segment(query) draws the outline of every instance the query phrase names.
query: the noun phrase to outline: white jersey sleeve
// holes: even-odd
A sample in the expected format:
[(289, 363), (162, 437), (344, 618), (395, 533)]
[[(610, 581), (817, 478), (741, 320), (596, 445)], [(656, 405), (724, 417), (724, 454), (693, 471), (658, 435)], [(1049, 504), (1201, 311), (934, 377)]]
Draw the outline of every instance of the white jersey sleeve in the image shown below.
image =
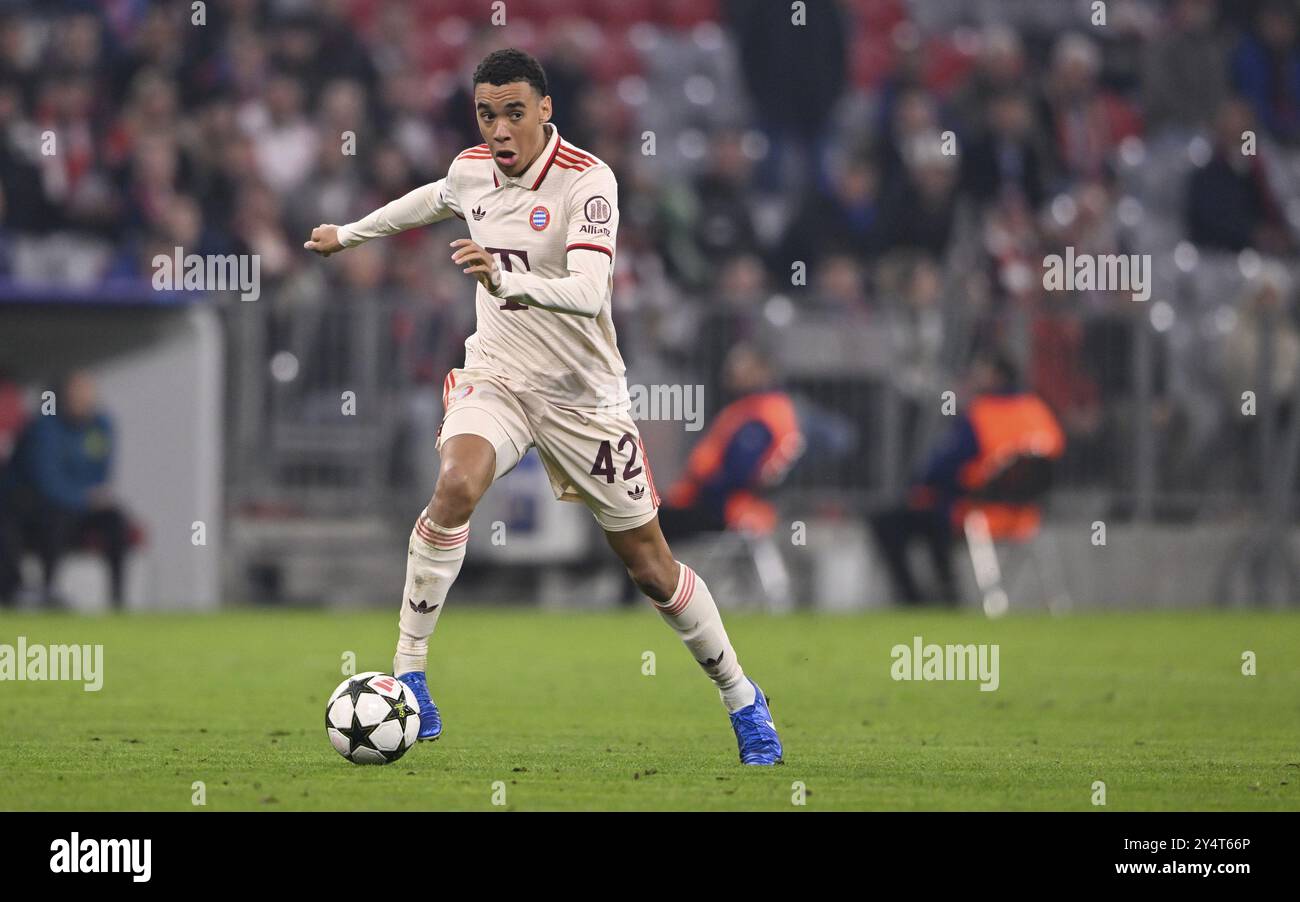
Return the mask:
[(453, 215), (461, 215), (452, 190), (452, 176), (450, 170), (448, 176), (435, 182), (424, 185), (389, 203), (361, 219), (338, 228), (338, 239), (344, 248), (352, 247), (371, 239), (390, 235), (412, 228), (434, 223), (448, 218)]
[(610, 168), (602, 165), (586, 172), (574, 180), (565, 203), (567, 227), (566, 234), (566, 262), (569, 276), (560, 278), (546, 278), (535, 274), (516, 271), (500, 271), (500, 283), (490, 292), (493, 296), (558, 313), (594, 318), (601, 312), (607, 294), (613, 266), (613, 257), (618, 218), (616, 181)]

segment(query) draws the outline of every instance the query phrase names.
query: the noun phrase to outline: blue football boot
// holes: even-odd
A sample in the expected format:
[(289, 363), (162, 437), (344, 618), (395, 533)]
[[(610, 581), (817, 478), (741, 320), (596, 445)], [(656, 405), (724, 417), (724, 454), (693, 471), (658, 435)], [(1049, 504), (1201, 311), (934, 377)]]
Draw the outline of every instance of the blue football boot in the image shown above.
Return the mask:
[(741, 764), (768, 766), (782, 763), (783, 749), (773, 721), (767, 698), (757, 684), (749, 680), (755, 691), (755, 702), (729, 715), (737, 740)]
[(398, 679), (406, 684), (411, 689), (419, 704), (420, 720), (420, 729), (417, 737), (417, 741), (430, 741), (438, 739), (442, 732), (442, 723), (440, 714), (430, 695), (425, 674), (420, 672), (409, 672), (399, 676)]

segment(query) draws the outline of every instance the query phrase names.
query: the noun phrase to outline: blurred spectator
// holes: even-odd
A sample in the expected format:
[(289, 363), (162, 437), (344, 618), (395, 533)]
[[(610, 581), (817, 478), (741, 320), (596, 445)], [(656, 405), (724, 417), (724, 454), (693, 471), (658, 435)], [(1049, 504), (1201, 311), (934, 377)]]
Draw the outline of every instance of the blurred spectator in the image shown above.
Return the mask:
[(266, 88), (263, 101), (247, 106), (240, 116), (240, 124), (253, 141), (259, 172), (270, 188), (279, 193), (295, 189), (310, 174), (316, 153), (317, 135), (315, 127), (307, 120), (303, 110), (303, 87), (289, 73), (281, 72), (272, 76)]
[(983, 137), (990, 114), (989, 108), (992, 101), (1008, 93), (1025, 90), (1026, 62), (1021, 38), (1014, 29), (1005, 24), (988, 25), (981, 34), (981, 43), (976, 65), (964, 84), (958, 88), (952, 104), (962, 127), (963, 137), (968, 143)]
[(925, 412), (933, 409), (933, 399), (941, 395), (946, 370), (943, 358), (946, 330), (943, 312), (943, 273), (934, 259), (923, 254), (901, 252), (880, 264), (879, 293), (888, 300), (892, 364), (890, 368), (891, 381), (902, 402), (901, 420), (904, 446), (909, 449), (915, 446), (925, 419)]
[(1085, 344), (1084, 323), (1077, 317), (1060, 313), (1046, 313), (1035, 318), (1032, 329), (1031, 385), (1058, 416), (1067, 437), (1063, 469), (1087, 479), (1113, 475), (1116, 468), (1115, 456), (1105, 444), (1103, 403), (1101, 388), (1091, 370), (1111, 361), (1107, 358), (1090, 355)]
[(884, 231), (880, 218), (880, 177), (875, 165), (866, 155), (855, 155), (833, 169), (829, 189), (809, 194), (798, 209), (785, 232), (780, 253), (773, 262), (774, 275), (788, 275), (793, 261), (803, 261), (813, 271), (827, 255), (847, 254), (865, 262), (879, 253)]
[(852, 322), (868, 312), (868, 295), (866, 290), (864, 268), (855, 257), (845, 254), (836, 254), (824, 258), (813, 274), (812, 306), (817, 310), (842, 317), (848, 322)]
[(1193, 172), (1188, 181), (1186, 193), (1188, 235), (1194, 243), (1234, 252), (1250, 247), (1269, 253), (1287, 253), (1293, 248), (1293, 241), (1277, 196), (1272, 187), (1260, 154), (1244, 154), (1242, 133), (1253, 127), (1253, 118), (1249, 107), (1241, 100), (1229, 100), (1220, 107), (1216, 116), (1212, 156), (1206, 164)]
[(1043, 203), (1046, 178), (1044, 153), (1033, 130), (1032, 109), (1029, 100), (1019, 89), (1009, 88), (987, 98), (987, 126), (983, 133), (968, 144), (962, 156), (964, 182), (971, 194), (981, 202), (1002, 201), (1022, 202), (1035, 210)]
[(1052, 138), (1059, 169), (1067, 179), (1098, 178), (1105, 174), (1111, 155), (1123, 139), (1140, 133), (1141, 123), (1136, 110), (1122, 98), (1103, 88), (1099, 82), (1101, 59), (1097, 46), (1091, 39), (1078, 34), (1068, 34), (1058, 40), (1055, 46), (1044, 92), (1044, 113)]
[(935, 132), (914, 135), (905, 149), (905, 176), (894, 181), (883, 197), (880, 213), (888, 247), (923, 250), (940, 259), (944, 257), (954, 230), (957, 216), (959, 179), (957, 156), (944, 153), (941, 136)]
[(658, 518), (669, 541), (696, 533), (735, 530), (767, 534), (776, 526), (775, 509), (761, 495), (781, 482), (804, 448), (795, 406), (789, 395), (779, 388), (768, 360), (753, 346), (738, 343), (727, 356), (723, 384), (733, 400), (713, 418), (712, 425), (690, 453), (685, 474), (669, 491)]
[(23, 94), (17, 83), (0, 80), (0, 191), (4, 196), (4, 207), (0, 211), (0, 223), (12, 229), (28, 232), (44, 232), (58, 225), (56, 206), (47, 195), (40, 174), (39, 136), (36, 127), (25, 115)]
[(708, 166), (695, 182), (693, 193), (697, 200), (694, 221), (693, 235), (697, 247), (707, 258), (712, 259), (755, 250), (758, 245), (750, 209), (751, 197), (751, 162), (742, 149), (741, 134), (723, 132), (713, 141)]
[(896, 88), (896, 96), (891, 104), (882, 97), (881, 114), (881, 140), (877, 147), (880, 172), (884, 184), (891, 185), (906, 176), (909, 158), (918, 144), (933, 142), (938, 148), (942, 127), (936, 98), (919, 86), (905, 89)]
[[(954, 535), (968, 502), (1009, 462), (1021, 454), (1031, 453), (1058, 458), (1065, 441), (1054, 416), (1040, 398), (1019, 388), (1017, 370), (1006, 356), (986, 353), (976, 358), (970, 373), (969, 402), (914, 478), (905, 504), (872, 514), (870, 524), (896, 590), (903, 602), (916, 605), (927, 598), (955, 606), (959, 600), (951, 560)], [(925, 543), (938, 580), (937, 589), (929, 593), (921, 592), (908, 557), (909, 546), (918, 539)], [(995, 513), (1006, 513), (1008, 521), (1020, 518), (1021, 511), (1001, 505), (988, 505), (990, 521)], [(1005, 524), (990, 523), (991, 531), (998, 536)]]
[(726, 362), (734, 345), (756, 341), (765, 306), (771, 294), (767, 271), (758, 255), (744, 254), (725, 260), (719, 268), (715, 294), (717, 306), (697, 328), (691, 330), (691, 334), (698, 336), (693, 343), (697, 354), (681, 355), (680, 364), (701, 367), (709, 386), (719, 386), (725, 383)]
[(1280, 141), (1293, 144), (1300, 139), (1300, 50), (1297, 46), (1297, 10), (1294, 4), (1279, 0), (1266, 0), (1257, 13), (1253, 29), (1244, 35), (1232, 58), (1232, 75), (1235, 89), (1247, 99), (1257, 119), (1270, 134)]
[(770, 140), (771, 154), (763, 175), (767, 187), (798, 187), (818, 166), (827, 124), (833, 107), (844, 88), (847, 69), (847, 24), (841, 5), (831, 0), (808, 0), (803, 6), (807, 19), (797, 27), (792, 27), (791, 6), (780, 4), (756, 4), (740, 0), (728, 0), (726, 18), (738, 45), (741, 68), (754, 104), (754, 114)]
[(1216, 21), (1216, 10), (1214, 0), (1176, 0), (1168, 16), (1167, 27), (1147, 51), (1144, 68), (1144, 112), (1148, 130), (1154, 134), (1165, 129), (1175, 128), (1187, 131), (1205, 128), (1210, 125), (1213, 114), (1225, 97), (1227, 88), (1228, 44)]
[[(1231, 408), (1241, 408), (1243, 392), (1250, 391), (1258, 397), (1266, 386), (1278, 410), (1290, 408), (1294, 401), (1300, 370), (1300, 335), (1291, 306), (1291, 279), (1283, 267), (1274, 263), (1265, 265), (1259, 276), (1249, 281), (1236, 301), (1237, 317), (1223, 345), (1223, 364), (1227, 399)], [(1271, 373), (1264, 372), (1263, 342), (1270, 342)]]
[(34, 417), (20, 435), (0, 493), (0, 507), (9, 511), (18, 536), (38, 554), (43, 570), (43, 588), (47, 602), (54, 601), (53, 588), (59, 562), (68, 550), (95, 536), (109, 565), (112, 603), (118, 608), (122, 607), (124, 563), (129, 535), (128, 522), (109, 485), (116, 447), (111, 417), (98, 406), (95, 385), (88, 373), (75, 371), (66, 378), (56, 393), (57, 413)]

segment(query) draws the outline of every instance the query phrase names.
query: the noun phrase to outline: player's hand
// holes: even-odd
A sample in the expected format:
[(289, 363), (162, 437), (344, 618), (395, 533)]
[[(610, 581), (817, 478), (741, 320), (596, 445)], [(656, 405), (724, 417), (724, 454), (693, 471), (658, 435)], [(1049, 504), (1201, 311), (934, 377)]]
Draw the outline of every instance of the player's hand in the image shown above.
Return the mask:
[(500, 286), (499, 268), (495, 257), (471, 239), (458, 239), (450, 243), (451, 247), (456, 249), (452, 256), (452, 262), (461, 265), (464, 273), (474, 275), (489, 292)]
[(310, 240), (304, 243), (304, 248), (326, 257), (344, 249), (338, 239), (338, 225), (322, 224), (312, 230)]

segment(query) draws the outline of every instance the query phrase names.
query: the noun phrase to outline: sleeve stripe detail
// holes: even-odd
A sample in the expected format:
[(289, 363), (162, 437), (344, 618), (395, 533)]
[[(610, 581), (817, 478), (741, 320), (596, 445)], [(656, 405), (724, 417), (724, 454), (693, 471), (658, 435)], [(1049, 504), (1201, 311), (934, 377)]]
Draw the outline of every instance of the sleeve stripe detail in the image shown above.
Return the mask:
[(588, 159), (577, 157), (565, 153), (561, 153), (557, 155), (557, 160), (564, 162), (585, 167), (595, 165), (594, 162)]
[(569, 244), (566, 248), (566, 252), (578, 249), (582, 249), (596, 251), (606, 254), (612, 259), (614, 252), (610, 249), (599, 245), (582, 243)]
[(563, 150), (570, 156), (593, 163), (597, 162), (595, 158), (588, 154), (568, 144), (562, 144)]

